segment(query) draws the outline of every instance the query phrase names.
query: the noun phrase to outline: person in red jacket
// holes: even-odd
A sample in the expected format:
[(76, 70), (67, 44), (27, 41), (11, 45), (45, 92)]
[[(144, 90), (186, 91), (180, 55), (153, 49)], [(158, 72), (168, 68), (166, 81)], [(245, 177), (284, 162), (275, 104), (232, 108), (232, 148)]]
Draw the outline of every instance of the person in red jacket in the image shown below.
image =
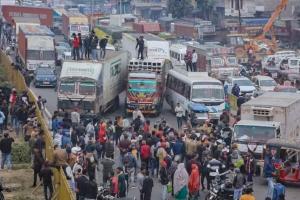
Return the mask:
[(72, 34), (73, 38), (72, 44), (73, 50), (73, 60), (79, 60), (79, 49), (80, 43), (79, 39), (76, 35), (75, 33)]
[(151, 154), (151, 149), (149, 145), (145, 143), (147, 142), (144, 140), (143, 139), (142, 144), (140, 148), (140, 154), (142, 163), (144, 164), (146, 169), (148, 170), (149, 161)]
[(107, 140), (106, 133), (106, 123), (104, 122), (100, 122), (99, 125), (98, 137), (98, 141), (102, 147), (102, 151), (100, 155), (100, 158), (104, 157), (105, 153), (105, 144)]
[(200, 185), (200, 176), (199, 172), (198, 167), (196, 164), (192, 164), (191, 168), (192, 168), (191, 174), (190, 175), (188, 184), (190, 199), (197, 199), (199, 195)]

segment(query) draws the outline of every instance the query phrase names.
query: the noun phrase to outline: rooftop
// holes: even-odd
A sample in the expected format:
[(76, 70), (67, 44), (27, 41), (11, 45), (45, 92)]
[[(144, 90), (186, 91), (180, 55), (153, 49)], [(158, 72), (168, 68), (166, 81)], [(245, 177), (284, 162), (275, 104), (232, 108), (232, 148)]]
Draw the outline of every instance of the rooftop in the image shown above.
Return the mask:
[(298, 101), (300, 101), (300, 94), (296, 93), (276, 92), (266, 92), (266, 93), (245, 103), (243, 105), (262, 107), (287, 107), (297, 102)]
[(34, 25), (26, 24), (22, 24), (21, 23), (20, 28), (25, 35), (41, 35), (54, 36), (54, 34), (47, 26), (41, 25)]

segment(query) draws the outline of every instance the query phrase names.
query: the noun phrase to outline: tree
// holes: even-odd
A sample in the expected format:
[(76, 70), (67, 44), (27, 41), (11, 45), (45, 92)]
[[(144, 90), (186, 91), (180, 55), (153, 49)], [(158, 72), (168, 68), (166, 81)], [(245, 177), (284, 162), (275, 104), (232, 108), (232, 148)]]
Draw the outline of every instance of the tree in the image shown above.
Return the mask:
[(215, 4), (215, 0), (197, 0), (197, 6), (201, 13), (202, 13), (202, 17), (206, 20), (211, 20), (213, 12), (213, 9)]
[(191, 0), (169, 0), (168, 3), (168, 12), (171, 13), (174, 18), (180, 18), (185, 17), (189, 12), (190, 14), (193, 8), (191, 2)]

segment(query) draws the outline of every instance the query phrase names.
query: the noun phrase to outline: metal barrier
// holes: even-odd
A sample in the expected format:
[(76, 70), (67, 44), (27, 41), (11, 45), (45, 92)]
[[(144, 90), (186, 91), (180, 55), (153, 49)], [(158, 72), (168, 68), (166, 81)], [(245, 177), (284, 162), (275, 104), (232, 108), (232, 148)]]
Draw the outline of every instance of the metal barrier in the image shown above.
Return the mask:
[[(36, 100), (32, 92), (29, 90), (27, 88), (24, 77), (19, 70), (16, 70), (12, 64), (12, 61), (2, 50), (0, 54), (0, 59), (1, 67), (3, 67), (7, 73), (8, 79), (17, 90), (18, 91), (22, 91), (27, 90), (29, 97), (29, 100), (35, 102), (37, 108), (38, 108)], [(54, 177), (55, 188), (54, 195), (52, 199), (63, 200), (75, 200), (74, 195), (62, 170), (53, 169)], [(36, 109), (36, 114), (38, 121), (41, 125), (42, 129), (45, 134), (44, 138), (45, 142), (45, 156), (47, 160), (52, 160), (53, 156), (53, 151), (54, 151), (52, 138), (46, 123), (39, 109)]]

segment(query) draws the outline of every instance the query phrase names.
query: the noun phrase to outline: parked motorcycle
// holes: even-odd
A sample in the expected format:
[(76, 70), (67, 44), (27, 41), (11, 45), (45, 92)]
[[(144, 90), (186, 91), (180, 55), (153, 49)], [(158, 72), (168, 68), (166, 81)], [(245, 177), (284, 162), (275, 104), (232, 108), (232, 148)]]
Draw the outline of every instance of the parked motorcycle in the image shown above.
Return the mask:
[(110, 194), (110, 190), (107, 188), (100, 186), (102, 187), (98, 187), (98, 191), (97, 198), (95, 199), (100, 200), (115, 200), (116, 198)]

